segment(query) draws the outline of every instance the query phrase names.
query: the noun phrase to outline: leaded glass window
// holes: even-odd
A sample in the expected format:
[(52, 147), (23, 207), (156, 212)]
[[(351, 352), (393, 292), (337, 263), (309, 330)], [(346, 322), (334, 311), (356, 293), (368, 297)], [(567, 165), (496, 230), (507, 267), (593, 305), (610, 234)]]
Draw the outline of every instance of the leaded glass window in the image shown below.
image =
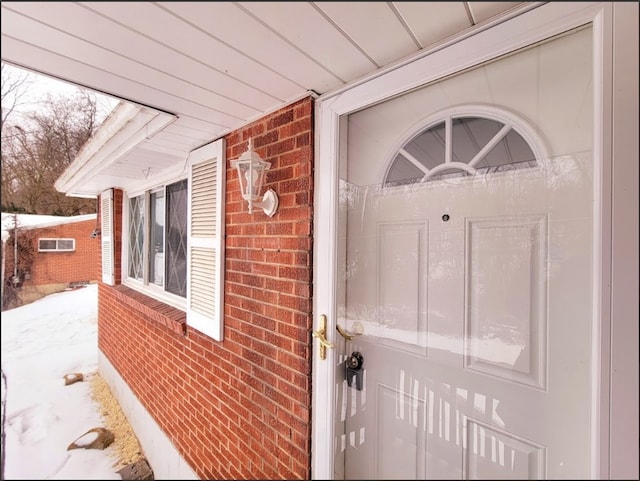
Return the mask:
[(166, 257), (165, 261), (166, 271), (166, 290), (175, 294), (185, 297), (186, 293), (187, 245), (187, 218), (186, 214), (187, 210), (187, 179), (167, 187), (167, 228)]
[(128, 257), (129, 266), (128, 273), (129, 277), (142, 281), (144, 274), (143, 268), (144, 252), (144, 228), (145, 224), (144, 199), (144, 195), (129, 198), (129, 234)]
[(145, 192), (144, 194), (129, 198), (128, 255), (128, 276), (145, 285), (158, 286), (167, 292), (186, 298), (187, 226), (187, 218), (188, 184), (186, 179), (178, 182)]

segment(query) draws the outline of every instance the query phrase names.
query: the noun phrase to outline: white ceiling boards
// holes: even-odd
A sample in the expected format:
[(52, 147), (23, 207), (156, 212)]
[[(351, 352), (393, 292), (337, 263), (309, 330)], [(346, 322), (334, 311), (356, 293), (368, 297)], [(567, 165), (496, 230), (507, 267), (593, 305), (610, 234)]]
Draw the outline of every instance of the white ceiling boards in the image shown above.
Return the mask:
[[(2, 2), (2, 61), (173, 115), (176, 119), (137, 147), (122, 160), (128, 164), (129, 175), (143, 175), (149, 166), (144, 153), (185, 159), (189, 152), (310, 93), (324, 94), (441, 43), (452, 35), (481, 28), (506, 16), (537, 7), (537, 3), (495, 2), (126, 2)], [(134, 159), (128, 159), (138, 150), (143, 151)]]

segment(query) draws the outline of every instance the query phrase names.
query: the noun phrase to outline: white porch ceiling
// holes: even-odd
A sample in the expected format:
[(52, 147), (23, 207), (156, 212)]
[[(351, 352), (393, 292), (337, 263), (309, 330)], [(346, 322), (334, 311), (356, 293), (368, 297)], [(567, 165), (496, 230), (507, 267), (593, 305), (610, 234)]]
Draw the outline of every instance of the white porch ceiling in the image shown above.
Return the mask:
[(144, 177), (150, 167), (160, 169), (186, 158), (190, 151), (312, 92), (322, 95), (445, 42), (449, 38), (491, 22), (520, 8), (530, 8), (536, 5), (526, 2), (24, 2), (2, 1), (1, 55), (4, 62), (174, 115), (176, 120), (83, 183), (85, 195), (95, 194), (119, 178), (123, 185)]

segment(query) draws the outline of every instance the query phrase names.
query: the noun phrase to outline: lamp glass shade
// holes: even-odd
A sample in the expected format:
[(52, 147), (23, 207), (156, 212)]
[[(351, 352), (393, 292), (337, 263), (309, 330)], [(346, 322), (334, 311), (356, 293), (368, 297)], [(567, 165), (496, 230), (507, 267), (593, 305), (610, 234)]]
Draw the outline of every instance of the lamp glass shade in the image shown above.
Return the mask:
[[(264, 200), (260, 193), (264, 184), (266, 171), (270, 168), (271, 164), (263, 160), (252, 148), (252, 142), (250, 138), (247, 150), (237, 159), (231, 162), (231, 166), (236, 168), (242, 196), (248, 203), (248, 212), (252, 213), (254, 205), (265, 208), (265, 213), (271, 217), (277, 208), (277, 202), (267, 201), (268, 208), (262, 205)], [(268, 195), (269, 199), (276, 195), (274, 191), (272, 194)]]
[(261, 188), (263, 184), (266, 170), (265, 166), (266, 162), (261, 165), (249, 161), (244, 162), (237, 162), (236, 169), (237, 169), (242, 195), (245, 200), (259, 200)]

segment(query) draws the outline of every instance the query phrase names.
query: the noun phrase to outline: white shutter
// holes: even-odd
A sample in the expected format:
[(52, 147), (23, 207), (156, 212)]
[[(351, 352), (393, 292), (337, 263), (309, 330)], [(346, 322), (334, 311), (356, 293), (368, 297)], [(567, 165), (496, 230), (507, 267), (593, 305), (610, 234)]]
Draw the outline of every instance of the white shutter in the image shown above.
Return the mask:
[(111, 285), (115, 285), (114, 264), (113, 224), (113, 190), (110, 189), (101, 193), (100, 198), (101, 232), (102, 272), (102, 281), (107, 284)]
[(226, 164), (224, 138), (191, 152), (189, 159), (190, 170), (189, 177), (189, 209), (188, 218), (189, 236), (187, 286), (187, 324), (220, 342), (223, 338), (224, 260), (224, 193)]

